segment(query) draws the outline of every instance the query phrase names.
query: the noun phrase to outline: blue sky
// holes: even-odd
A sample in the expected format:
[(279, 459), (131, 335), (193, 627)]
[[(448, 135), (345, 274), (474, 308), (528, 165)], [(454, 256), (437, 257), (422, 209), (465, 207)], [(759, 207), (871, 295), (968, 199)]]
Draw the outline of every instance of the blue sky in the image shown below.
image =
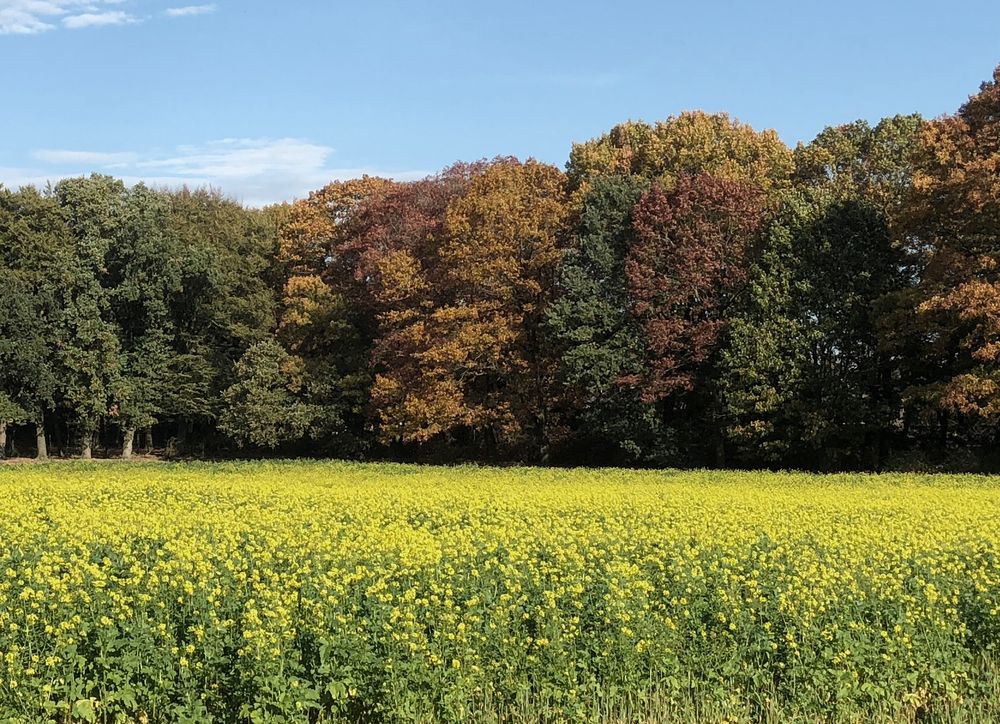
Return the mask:
[(331, 180), (373, 172), (403, 178), (419, 177), (453, 162), (510, 153), (563, 165), (573, 142), (586, 140), (627, 119), (657, 120), (687, 109), (724, 110), (758, 128), (775, 128), (788, 144), (810, 139), (826, 125), (916, 111), (932, 117), (955, 110), (1000, 63), (1000, 2), (856, 1), (749, 2), (537, 0), (403, 2), (283, 0), (0, 0), (0, 181), (8, 186), (94, 171), (165, 184), (212, 184), (252, 205), (299, 197)]

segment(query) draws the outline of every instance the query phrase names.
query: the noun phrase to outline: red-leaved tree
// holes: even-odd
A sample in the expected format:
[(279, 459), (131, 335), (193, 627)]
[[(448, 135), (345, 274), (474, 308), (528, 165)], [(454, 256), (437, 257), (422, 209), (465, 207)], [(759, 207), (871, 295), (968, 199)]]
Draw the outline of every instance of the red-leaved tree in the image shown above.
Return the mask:
[(649, 362), (643, 379), (626, 379), (624, 383), (644, 385), (643, 398), (650, 402), (660, 400), (677, 391), (692, 389), (700, 371), (717, 348), (726, 323), (726, 310), (747, 281), (748, 258), (764, 222), (765, 195), (749, 185), (701, 174), (681, 176), (669, 191), (655, 185), (637, 204), (634, 215), (636, 242), (626, 259), (626, 274), (632, 301), (632, 310), (643, 325)]

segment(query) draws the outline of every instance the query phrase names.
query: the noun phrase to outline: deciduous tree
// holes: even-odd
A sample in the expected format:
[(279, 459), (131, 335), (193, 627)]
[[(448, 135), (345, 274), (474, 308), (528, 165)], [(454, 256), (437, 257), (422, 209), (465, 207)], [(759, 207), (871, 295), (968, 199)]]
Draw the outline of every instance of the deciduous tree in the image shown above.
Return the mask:
[(727, 320), (726, 311), (747, 280), (750, 257), (764, 221), (764, 198), (758, 190), (740, 183), (701, 174), (681, 177), (669, 192), (656, 185), (638, 203), (635, 212), (636, 244), (631, 248), (625, 266), (634, 313), (643, 326), (649, 362), (649, 371), (642, 375), (644, 400), (657, 401), (676, 391), (693, 389), (703, 365), (716, 350)]
[(637, 383), (622, 380), (640, 378), (646, 358), (641, 325), (632, 312), (624, 264), (635, 241), (633, 209), (650, 185), (641, 177), (612, 175), (595, 177), (582, 199), (572, 242), (559, 269), (557, 295), (546, 312), (546, 325), (558, 349), (560, 359), (559, 392), (565, 396), (572, 412), (571, 423), (576, 440), (569, 454), (600, 462), (663, 462), (670, 438), (652, 404), (641, 400)]
[(669, 188), (681, 175), (691, 176), (706, 173), (721, 179), (739, 182), (768, 192), (788, 187), (793, 169), (792, 153), (773, 130), (759, 132), (723, 113), (711, 114), (697, 111), (683, 113), (652, 125), (641, 122), (631, 122), (619, 125), (603, 136), (573, 147), (568, 165), (568, 174), (573, 186), (579, 186), (600, 175), (639, 175)]
[[(546, 456), (553, 426), (551, 393), (555, 365), (543, 328), (543, 314), (552, 297), (554, 279), (565, 238), (567, 203), (564, 175), (556, 169), (534, 161), (522, 163), (503, 159), (472, 178), (467, 192), (448, 205), (437, 253), (435, 278), (440, 279), (439, 300), (432, 299), (409, 320), (396, 319), (400, 354), (377, 376), (373, 397), (381, 413), (384, 437), (420, 442), (464, 426), (495, 444), (514, 446), (530, 441), (536, 455)], [(411, 261), (398, 254), (391, 259), (391, 273), (418, 294), (422, 284)]]
[(67, 261), (64, 284), (60, 285), (57, 355), (61, 366), (59, 386), (61, 400), (79, 434), (81, 457), (90, 459), (95, 436), (112, 408), (121, 370), (121, 354), (118, 337), (109, 316), (109, 294), (106, 284), (107, 262), (111, 249), (118, 243), (121, 234), (126, 192), (124, 184), (110, 177), (95, 174), (87, 178), (65, 179), (55, 186), (55, 197), (63, 210), (74, 241), (74, 251)]
[(4, 290), (0, 307), (0, 390), (7, 400), (5, 417), (8, 425), (30, 423), (34, 424), (38, 458), (47, 458), (46, 418), (55, 408), (59, 379), (59, 363), (55, 342), (58, 338), (56, 320), (60, 310), (60, 288), (72, 256), (73, 242), (62, 211), (53, 198), (28, 187), (14, 193), (0, 187), (0, 289)]
[(921, 132), (906, 228), (924, 259), (917, 314), (929, 350), (937, 351), (938, 380), (928, 380), (913, 392), (922, 399), (936, 405), (942, 414), (942, 435), (947, 436), (947, 416), (988, 421), (991, 437), (996, 434), (1000, 403), (1000, 253), (1000, 69), (956, 113), (926, 124)]
[(289, 355), (274, 339), (266, 339), (252, 345), (235, 366), (236, 382), (224, 391), (224, 406), (219, 419), (219, 428), (241, 444), (249, 443), (262, 447), (274, 448), (284, 442), (299, 440), (306, 436), (317, 415), (317, 409), (299, 399), (298, 393), (302, 384), (301, 361)]

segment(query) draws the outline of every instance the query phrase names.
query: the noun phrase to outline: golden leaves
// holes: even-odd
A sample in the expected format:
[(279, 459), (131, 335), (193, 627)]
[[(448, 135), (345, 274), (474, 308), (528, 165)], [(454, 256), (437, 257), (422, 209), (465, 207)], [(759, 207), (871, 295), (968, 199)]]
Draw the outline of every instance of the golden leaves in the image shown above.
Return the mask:
[(777, 190), (789, 186), (793, 168), (792, 153), (773, 130), (757, 131), (723, 113), (715, 114), (697, 111), (683, 113), (652, 125), (641, 122), (630, 122), (617, 126), (604, 136), (572, 147), (568, 174), (576, 186), (598, 175), (613, 174), (634, 174), (657, 180), (669, 187), (680, 174), (708, 173), (719, 178), (754, 185), (765, 191)]
[(291, 275), (314, 273), (322, 269), (327, 258), (341, 239), (350, 215), (368, 199), (391, 188), (394, 182), (378, 177), (365, 176), (359, 179), (334, 182), (313, 193), (306, 199), (295, 202), (282, 215), (279, 232), (279, 261), (286, 265)]
[(455, 197), (444, 211), (440, 235), (431, 238), (420, 259), (409, 248), (385, 250), (375, 264), (377, 271), (376, 296), (382, 308), (379, 317), (384, 336), (376, 345), (376, 358), (386, 368), (376, 381), (373, 398), (382, 420), (383, 438), (422, 443), (462, 426), (478, 430), (489, 427), (502, 438), (514, 438), (536, 412), (531, 407), (538, 396), (529, 387), (533, 377), (525, 374), (540, 364), (526, 347), (548, 299), (564, 239), (568, 202), (564, 175), (555, 168), (533, 161), (500, 160), (470, 176), (465, 192)]

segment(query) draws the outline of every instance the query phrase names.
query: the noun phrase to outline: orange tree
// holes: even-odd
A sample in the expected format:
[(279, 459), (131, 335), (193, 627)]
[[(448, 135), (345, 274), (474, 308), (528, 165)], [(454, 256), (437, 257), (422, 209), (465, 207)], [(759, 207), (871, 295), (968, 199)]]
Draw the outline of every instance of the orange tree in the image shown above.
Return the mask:
[(567, 194), (564, 174), (539, 162), (501, 159), (468, 175), (468, 190), (450, 201), (439, 226), (416, 248), (396, 248), (378, 257), (375, 296), (380, 303), (383, 335), (374, 347), (378, 368), (372, 399), (378, 410), (384, 439), (418, 443), (459, 434), (492, 448), (526, 445), (543, 458), (556, 424), (551, 396), (554, 362), (542, 330), (543, 315), (553, 295), (554, 278), (565, 236)]

